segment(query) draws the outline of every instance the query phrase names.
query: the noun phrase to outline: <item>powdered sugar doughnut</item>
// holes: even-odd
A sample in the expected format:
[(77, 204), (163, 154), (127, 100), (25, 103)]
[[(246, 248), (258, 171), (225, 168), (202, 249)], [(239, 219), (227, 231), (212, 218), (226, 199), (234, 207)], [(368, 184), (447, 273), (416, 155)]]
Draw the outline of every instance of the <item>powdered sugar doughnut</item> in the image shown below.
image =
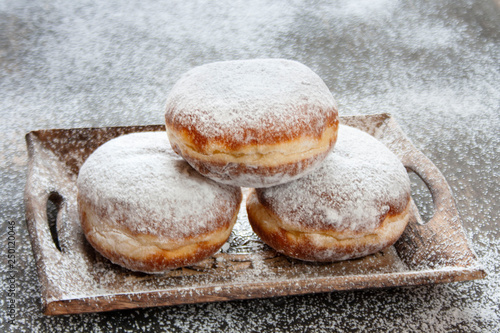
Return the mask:
[(78, 193), (77, 198), (82, 227), (85, 235), (92, 246), (105, 257), (115, 263), (132, 270), (153, 273), (192, 264), (216, 252), (226, 241), (229, 236), (236, 219), (242, 196), (240, 188), (217, 183), (200, 175), (175, 153), (171, 149), (165, 132), (147, 132), (125, 135), (107, 142), (90, 155), (81, 168), (77, 180)]
[(392, 244), (400, 237), (408, 222), (410, 205), (410, 181), (405, 168), (397, 157), (379, 141), (362, 131), (341, 125), (339, 129), (339, 138), (334, 150), (324, 161), (321, 167), (314, 172), (296, 181), (270, 188), (253, 190), (247, 200), (248, 216), (253, 229), (262, 240), (278, 251), (291, 257), (309, 261), (336, 261), (360, 257), (377, 252)]
[(335, 101), (325, 83), (309, 68), (295, 61), (279, 59), (254, 59), (211, 63), (191, 69), (175, 84), (167, 99), (165, 116), (167, 130), (173, 149), (182, 156), (200, 173), (219, 182), (245, 187), (266, 187), (287, 182), (300, 177), (316, 168), (334, 146), (337, 137), (338, 115)]

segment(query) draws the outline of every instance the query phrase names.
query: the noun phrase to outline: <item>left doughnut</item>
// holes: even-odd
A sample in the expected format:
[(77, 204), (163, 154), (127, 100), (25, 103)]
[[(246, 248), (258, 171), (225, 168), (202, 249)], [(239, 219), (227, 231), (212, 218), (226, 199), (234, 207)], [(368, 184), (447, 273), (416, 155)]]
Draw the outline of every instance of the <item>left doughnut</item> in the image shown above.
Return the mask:
[(94, 151), (81, 167), (77, 181), (77, 200), (82, 229), (89, 243), (100, 253), (114, 263), (134, 271), (149, 273), (160, 273), (168, 270), (193, 264), (215, 253), (227, 240), (235, 223), (242, 198), (241, 188), (217, 183), (199, 174), (175, 153), (171, 150), (166, 132), (144, 132), (125, 135), (111, 140)]

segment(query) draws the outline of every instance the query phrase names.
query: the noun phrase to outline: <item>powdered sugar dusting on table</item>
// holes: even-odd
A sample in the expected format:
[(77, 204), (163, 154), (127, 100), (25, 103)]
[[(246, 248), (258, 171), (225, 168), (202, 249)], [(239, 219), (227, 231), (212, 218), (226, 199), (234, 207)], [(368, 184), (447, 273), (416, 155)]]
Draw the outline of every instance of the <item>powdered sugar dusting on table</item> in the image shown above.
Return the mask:
[(217, 223), (213, 223), (221, 214), (229, 220), (234, 213), (235, 205), (235, 194), (238, 190), (234, 187), (216, 183), (200, 175), (172, 151), (165, 132), (151, 132), (125, 135), (110, 141), (100, 147), (86, 160), (79, 173), (77, 184), (80, 195), (97, 207), (98, 211), (104, 210), (109, 218), (115, 221), (125, 221), (126, 227), (133, 232), (155, 235), (161, 235), (173, 238), (191, 236), (218, 227)]
[(269, 205), (270, 209), (280, 217), (282, 221), (288, 228), (300, 230), (305, 227), (313, 229), (332, 228), (339, 231), (346, 230), (358, 232), (366, 232), (377, 228), (380, 222), (387, 214), (392, 206), (396, 212), (401, 212), (406, 206), (409, 199), (410, 189), (410, 184), (407, 172), (399, 159), (381, 143), (366, 133), (348, 126), (340, 125), (337, 144), (318, 170), (294, 182), (266, 189), (257, 189), (258, 196), (261, 201)]

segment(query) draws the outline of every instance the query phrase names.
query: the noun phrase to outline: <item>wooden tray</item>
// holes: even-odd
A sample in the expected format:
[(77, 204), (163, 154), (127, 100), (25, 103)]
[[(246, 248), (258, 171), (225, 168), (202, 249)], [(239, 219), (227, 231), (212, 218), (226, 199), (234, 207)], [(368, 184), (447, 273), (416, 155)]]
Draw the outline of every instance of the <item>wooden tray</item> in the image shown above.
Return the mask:
[[(412, 218), (404, 234), (396, 244), (385, 251), (360, 259), (328, 264), (308, 263), (284, 257), (263, 244), (252, 231), (247, 221), (246, 211), (243, 205), (237, 223), (227, 244), (215, 255), (194, 266), (177, 269), (161, 275), (150, 275), (132, 272), (112, 264), (93, 250), (84, 238), (79, 223), (76, 207), (76, 190), (75, 183), (79, 168), (85, 160), (99, 145), (122, 134), (141, 131), (164, 131), (164, 125), (99, 128), (39, 130), (26, 134), (29, 157), (29, 168), (25, 192), (26, 218), (41, 285), (43, 314), (52, 315), (103, 311), (191, 303), (233, 300), (370, 288), (404, 286), (461, 281), (484, 278), (486, 274), (469, 246), (449, 187), (439, 170), (419, 151), (410, 142), (392, 117), (385, 114), (342, 117), (341, 122), (364, 130), (380, 140), (399, 156), (406, 167), (421, 177), (431, 192), (434, 204), (434, 216), (424, 224), (416, 207), (412, 202)], [(49, 200), (58, 207), (56, 228), (51, 228), (48, 221), (47, 206)]]

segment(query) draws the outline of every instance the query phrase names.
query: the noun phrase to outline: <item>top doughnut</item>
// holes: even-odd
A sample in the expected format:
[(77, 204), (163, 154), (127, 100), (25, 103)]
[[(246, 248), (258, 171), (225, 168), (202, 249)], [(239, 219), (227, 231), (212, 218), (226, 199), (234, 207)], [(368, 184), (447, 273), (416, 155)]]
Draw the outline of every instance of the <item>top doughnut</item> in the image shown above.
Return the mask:
[(322, 79), (306, 66), (294, 61), (279, 59), (255, 59), (217, 62), (196, 67), (182, 76), (172, 89), (167, 99), (165, 116), (167, 130), (173, 149), (183, 157), (200, 173), (219, 182), (244, 187), (267, 187), (291, 181), (316, 168), (334, 146), (337, 137), (338, 113), (335, 100)]

